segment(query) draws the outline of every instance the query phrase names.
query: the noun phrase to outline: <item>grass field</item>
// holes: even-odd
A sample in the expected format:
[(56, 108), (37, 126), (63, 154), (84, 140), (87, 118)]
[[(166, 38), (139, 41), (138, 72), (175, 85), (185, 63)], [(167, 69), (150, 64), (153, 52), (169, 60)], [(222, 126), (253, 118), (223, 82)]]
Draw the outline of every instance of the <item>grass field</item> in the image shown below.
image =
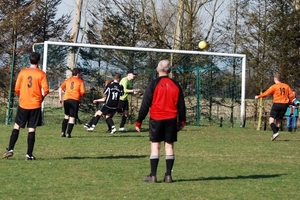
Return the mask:
[[(2, 159), (0, 164), (1, 176), (0, 199), (155, 199), (252, 199), (300, 199), (299, 191), (300, 185), (300, 153), (299, 149), (300, 139), (300, 133), (293, 133), (283, 132), (275, 142), (270, 141), (270, 131), (256, 131), (251, 128), (239, 128), (201, 127), (189, 126), (179, 133), (179, 140), (175, 145), (175, 164), (173, 170), (174, 183), (168, 184), (163, 182), (165, 168), (164, 153), (162, 153), (158, 169), (158, 183), (143, 183), (142, 179), (149, 173), (149, 143), (147, 130), (140, 133), (134, 132), (134, 125), (126, 125), (131, 131), (124, 133), (117, 132), (113, 135), (105, 133), (107, 126), (101, 122), (93, 133), (86, 132), (81, 125), (75, 125), (73, 132), (73, 138), (60, 138), (60, 124), (47, 124), (38, 128), (34, 153), (37, 158), (37, 161), (25, 161), (27, 129), (22, 129), (15, 150), (14, 156), (8, 159)], [(9, 140), (12, 125), (0, 125), (1, 130), (0, 141), (0, 148), (4, 152)], [(146, 124), (143, 128), (147, 128)]]

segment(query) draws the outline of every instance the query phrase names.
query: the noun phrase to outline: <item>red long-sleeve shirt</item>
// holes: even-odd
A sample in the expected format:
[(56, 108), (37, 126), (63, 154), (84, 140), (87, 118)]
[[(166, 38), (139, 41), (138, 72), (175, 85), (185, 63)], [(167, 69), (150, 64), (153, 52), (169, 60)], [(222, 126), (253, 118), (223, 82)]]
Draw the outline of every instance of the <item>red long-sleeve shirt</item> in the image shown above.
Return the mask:
[(167, 76), (162, 76), (151, 82), (147, 88), (145, 92), (144, 96), (139, 113), (137, 121), (141, 123), (144, 120), (150, 109), (150, 115), (151, 119), (158, 120), (172, 119), (178, 116), (178, 120), (184, 122), (186, 121), (186, 110), (183, 93), (181, 88), (177, 82)]

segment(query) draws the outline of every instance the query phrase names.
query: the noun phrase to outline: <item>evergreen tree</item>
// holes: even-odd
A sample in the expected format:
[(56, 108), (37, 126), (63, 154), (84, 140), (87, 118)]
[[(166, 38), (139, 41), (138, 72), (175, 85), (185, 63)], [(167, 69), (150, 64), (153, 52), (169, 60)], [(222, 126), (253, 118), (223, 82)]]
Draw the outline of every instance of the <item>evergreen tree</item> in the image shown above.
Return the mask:
[(61, 4), (62, 0), (41, 0), (36, 3), (35, 8), (33, 11), (32, 18), (30, 22), (30, 26), (33, 27), (31, 36), (33, 38), (29, 38), (34, 42), (43, 42), (49, 40), (61, 41), (65, 41), (66, 37), (68, 33), (67, 31), (67, 27), (70, 22), (70, 14), (65, 14), (60, 17), (61, 18), (56, 18), (56, 15), (58, 10), (58, 6)]
[[(89, 30), (87, 35), (89, 43), (94, 43), (106, 45), (124, 46), (137, 47), (144, 47), (150, 45), (151, 47), (151, 40), (148, 35), (145, 31), (145, 26), (142, 15), (136, 10), (129, 6), (128, 7), (124, 6), (123, 12), (114, 12), (109, 8), (105, 8), (107, 14), (104, 18), (99, 20), (99, 16), (95, 13), (91, 23), (88, 24)], [(113, 51), (104, 51), (101, 55), (101, 60), (110, 63), (113, 70), (117, 69), (122, 71), (126, 71), (128, 69), (143, 69), (143, 66), (139, 65), (141, 59), (144, 59), (145, 53), (143, 52), (126, 51), (117, 53), (113, 53)], [(99, 8), (99, 12), (104, 8)]]
[[(66, 30), (70, 19), (70, 15), (64, 15), (56, 20), (55, 17), (57, 10), (57, 6), (63, 1), (61, 0), (3, 0), (0, 3), (0, 32), (1, 36), (0, 41), (0, 69), (7, 74), (9, 74), (12, 63), (13, 51), (14, 53), (14, 73), (24, 67), (27, 67), (29, 63), (28, 59), (28, 55), (32, 50), (32, 45), (37, 42), (43, 42), (46, 40), (63, 40), (67, 33)], [(6, 95), (10, 84), (9, 81), (9, 76), (5, 76), (2, 80), (1, 76), (0, 85)], [(60, 59), (57, 55), (54, 59)]]
[(272, 52), (270, 56), (275, 61), (276, 65), (276, 71), (282, 75), (283, 80), (291, 85), (293, 89), (300, 90), (300, 84), (298, 78), (300, 74), (299, 69), (300, 62), (299, 64), (300, 56), (299, 52), (300, 48), (300, 28), (299, 24), (300, 18), (300, 11), (296, 10), (295, 1), (291, 0), (273, 0), (271, 4), (271, 10), (270, 8), (269, 18), (275, 20), (269, 34), (270, 51)]

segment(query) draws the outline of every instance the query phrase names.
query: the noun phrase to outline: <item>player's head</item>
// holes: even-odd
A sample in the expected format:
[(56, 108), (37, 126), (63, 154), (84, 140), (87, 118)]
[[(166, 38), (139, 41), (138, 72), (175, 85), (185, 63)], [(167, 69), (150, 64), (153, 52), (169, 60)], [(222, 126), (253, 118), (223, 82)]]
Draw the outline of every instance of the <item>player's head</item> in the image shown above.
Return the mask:
[(276, 74), (274, 77), (274, 82), (277, 83), (275, 82), (280, 82), (281, 81), (281, 77), (280, 74)]
[(170, 73), (172, 68), (170, 62), (167, 60), (161, 60), (158, 64), (156, 69), (158, 73), (163, 73), (168, 74)]
[(78, 68), (74, 68), (72, 71), (72, 76), (80, 76), (81, 70)]
[(40, 60), (40, 54), (36, 52), (32, 52), (30, 56), (30, 63), (34, 65), (38, 64)]
[(114, 75), (114, 80), (118, 82), (121, 80), (121, 74), (117, 73)]
[(133, 69), (131, 69), (127, 71), (127, 77), (129, 80), (133, 80), (137, 74), (138, 73), (135, 73)]

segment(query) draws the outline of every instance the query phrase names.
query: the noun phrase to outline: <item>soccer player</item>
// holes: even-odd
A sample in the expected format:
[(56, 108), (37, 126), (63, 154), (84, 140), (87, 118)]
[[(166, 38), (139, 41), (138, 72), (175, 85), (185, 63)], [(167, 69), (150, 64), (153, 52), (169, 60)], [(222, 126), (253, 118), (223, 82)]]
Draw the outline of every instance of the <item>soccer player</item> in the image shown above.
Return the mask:
[(150, 111), (149, 131), (151, 152), (150, 157), (150, 165), (151, 173), (142, 181), (147, 182), (157, 182), (157, 169), (159, 161), (161, 142), (164, 141), (166, 167), (166, 171), (164, 179), (165, 182), (169, 183), (173, 182), (171, 174), (174, 163), (175, 156), (174, 153), (174, 144), (177, 140), (177, 132), (183, 129), (186, 123), (186, 110), (183, 93), (179, 83), (169, 77), (168, 75), (171, 71), (171, 66), (168, 60), (163, 60), (158, 63), (157, 70), (159, 77), (149, 84), (144, 95), (136, 123), (136, 130), (140, 133), (142, 122)]
[(124, 126), (128, 117), (129, 112), (129, 108), (128, 97), (130, 94), (135, 94), (139, 91), (134, 89), (133, 90), (133, 85), (132, 81), (135, 78), (136, 74), (133, 70), (128, 70), (127, 73), (126, 77), (122, 78), (122, 79), (120, 82), (120, 83), (123, 87), (124, 91), (124, 94), (120, 97), (119, 106), (119, 110), (118, 112), (122, 114), (121, 122), (120, 124), (119, 131), (124, 132), (128, 131), (124, 128)]
[(269, 121), (270, 126), (273, 132), (271, 139), (271, 141), (274, 141), (279, 135), (279, 128), (281, 124), (281, 122), (284, 116), (288, 106), (290, 102), (294, 102), (295, 96), (292, 90), (289, 85), (281, 82), (281, 76), (277, 73), (274, 77), (274, 83), (271, 87), (261, 94), (255, 96), (255, 99), (263, 98), (268, 96), (273, 95), (273, 104), (271, 108), (270, 114)]
[[(83, 127), (87, 129), (88, 131), (92, 131), (95, 129), (90, 129), (90, 128), (92, 125), (94, 119), (92, 118), (89, 123), (84, 124)], [(100, 103), (104, 103), (106, 99), (106, 96), (105, 96), (102, 98), (93, 100), (93, 104), (94, 102), (95, 104), (99, 102)], [(112, 82), (112, 80), (106, 80), (105, 83), (105, 89), (106, 87), (106, 86)], [(108, 128), (107, 132), (109, 132), (110, 134), (111, 130), (111, 128), (107, 123)], [(99, 111), (101, 108), (100, 106)], [(91, 130), (88, 130), (89, 129)]]
[(97, 99), (99, 100), (94, 100), (94, 104), (96, 102), (103, 101), (104, 99), (104, 103), (102, 106), (95, 114), (88, 124), (87, 124), (83, 127), (87, 128), (87, 131), (93, 131), (99, 120), (102, 115), (105, 115), (107, 125), (108, 125), (110, 129), (110, 133), (113, 134), (116, 132), (116, 128), (112, 119), (112, 118), (117, 111), (118, 106), (119, 102), (120, 96), (123, 95), (123, 86), (119, 83), (121, 78), (121, 74), (116, 73), (114, 77), (114, 81), (107, 85), (104, 92), (105, 98)]
[[(62, 105), (63, 102), (65, 116), (62, 122), (61, 136), (64, 137), (71, 138), (71, 134), (74, 126), (76, 116), (79, 108), (79, 104), (81, 97), (85, 94), (85, 90), (84, 81), (80, 78), (80, 74), (81, 72), (79, 68), (74, 68), (72, 71), (72, 77), (69, 78), (63, 82), (59, 88), (59, 101)], [(65, 90), (64, 98), (62, 98), (62, 91)]]
[(28, 130), (27, 145), (27, 149), (26, 160), (33, 160), (37, 159), (33, 156), (33, 152), (35, 141), (35, 137), (36, 127), (41, 125), (42, 122), (41, 105), (45, 97), (49, 92), (48, 82), (47, 80), (46, 73), (40, 69), (39, 70), (40, 54), (33, 51), (30, 56), (30, 67), (21, 70), (18, 75), (15, 86), (15, 92), (19, 97), (19, 104), (16, 115), (15, 119), (15, 123), (10, 137), (9, 145), (6, 152), (4, 153), (3, 158), (8, 158), (14, 155), (14, 148), (16, 143), (18, 139), (20, 128), (24, 128), (27, 123)]

